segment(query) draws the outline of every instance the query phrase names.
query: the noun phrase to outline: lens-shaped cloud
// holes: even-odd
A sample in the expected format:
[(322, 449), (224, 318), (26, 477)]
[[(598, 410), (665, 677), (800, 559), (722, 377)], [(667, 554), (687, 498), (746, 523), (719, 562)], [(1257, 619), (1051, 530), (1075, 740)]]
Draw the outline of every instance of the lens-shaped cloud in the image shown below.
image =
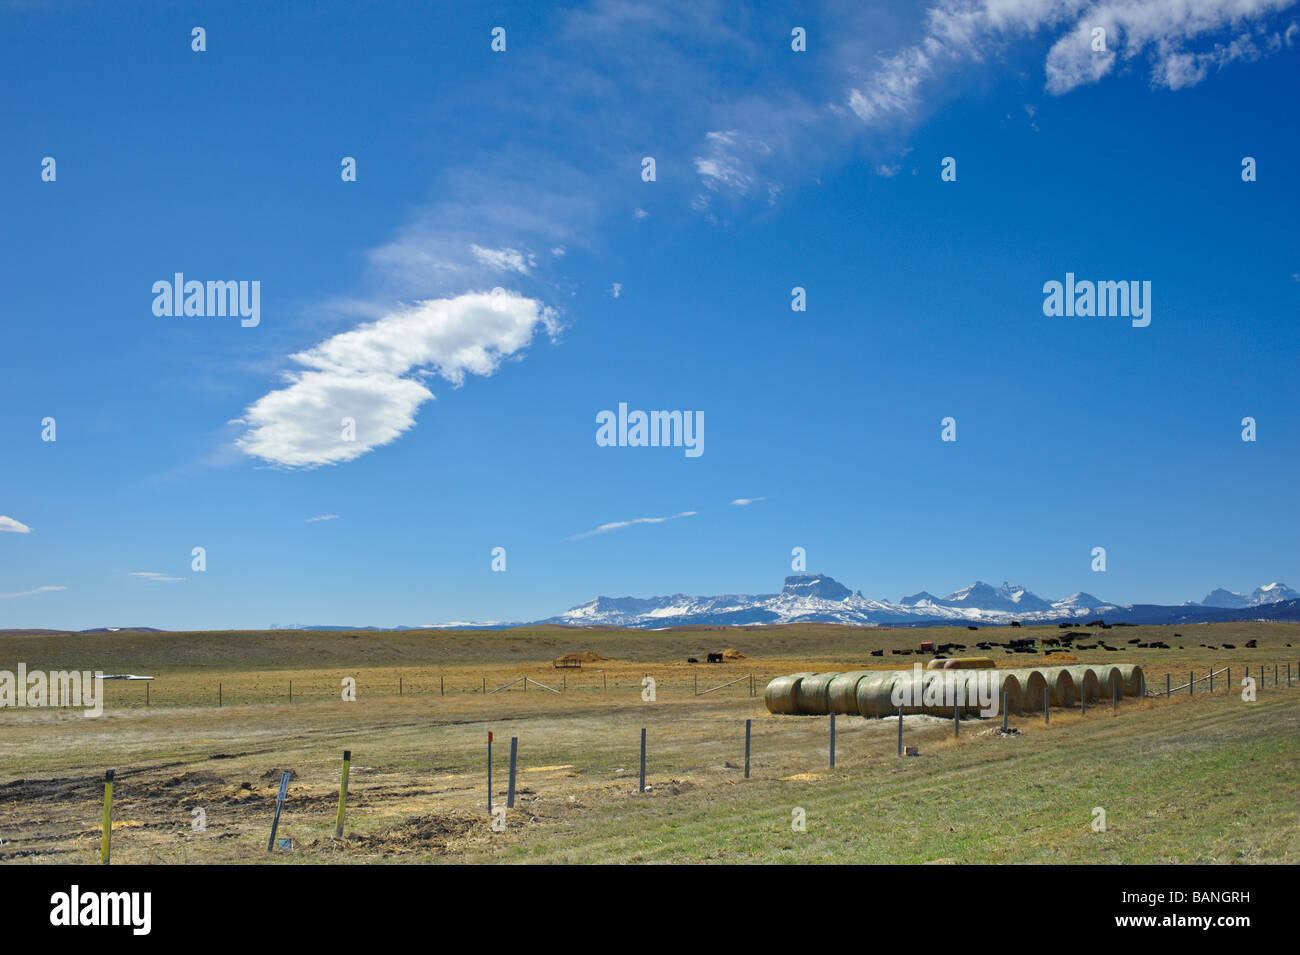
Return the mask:
[(459, 387), (468, 374), (490, 377), (504, 360), (523, 352), (541, 329), (554, 339), (560, 330), (556, 314), (538, 301), (498, 289), (489, 293), (469, 293), (450, 298), (422, 301), (337, 335), (291, 358), (305, 369), (286, 373), (287, 386), (268, 393), (249, 406), (238, 422), (249, 427), (235, 442), (244, 453), (283, 468), (313, 467), (350, 461), (397, 439), (414, 425), (419, 407), (434, 396), (420, 378), (432, 372)]

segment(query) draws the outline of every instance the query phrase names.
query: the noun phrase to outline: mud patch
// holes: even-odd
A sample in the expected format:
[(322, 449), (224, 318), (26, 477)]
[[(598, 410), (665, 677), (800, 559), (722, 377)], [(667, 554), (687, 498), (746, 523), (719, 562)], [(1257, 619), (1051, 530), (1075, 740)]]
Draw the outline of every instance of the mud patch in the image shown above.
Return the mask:
[(432, 812), (411, 817), (393, 826), (371, 833), (349, 833), (342, 839), (327, 837), (314, 840), (303, 848), (322, 854), (378, 853), (384, 856), (397, 856), (432, 850), (446, 852), (462, 844), (477, 830), (488, 830), (488, 820), (462, 812)]

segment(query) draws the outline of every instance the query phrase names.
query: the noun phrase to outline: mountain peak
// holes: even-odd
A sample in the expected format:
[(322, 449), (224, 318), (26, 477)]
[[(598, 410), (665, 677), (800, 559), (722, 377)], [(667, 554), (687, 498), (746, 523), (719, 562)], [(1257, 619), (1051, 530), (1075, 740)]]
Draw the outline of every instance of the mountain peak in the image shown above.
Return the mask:
[(786, 576), (782, 594), (797, 597), (812, 597), (830, 600), (842, 600), (853, 594), (848, 588), (830, 576), (822, 574), (801, 574)]
[(1256, 588), (1250, 595), (1231, 591), (1224, 588), (1217, 588), (1209, 593), (1201, 602), (1202, 606), (1210, 607), (1239, 609), (1300, 598), (1300, 594), (1279, 581)]

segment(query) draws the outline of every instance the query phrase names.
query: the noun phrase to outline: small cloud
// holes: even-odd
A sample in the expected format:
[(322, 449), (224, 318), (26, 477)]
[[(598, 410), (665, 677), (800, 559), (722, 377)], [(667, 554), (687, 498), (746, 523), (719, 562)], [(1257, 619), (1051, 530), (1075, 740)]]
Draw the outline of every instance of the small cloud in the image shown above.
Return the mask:
[(610, 287), (609, 292), (613, 298), (618, 299), (621, 295), (622, 287), (621, 283), (614, 282)]
[(183, 580), (183, 578), (167, 576), (156, 572), (130, 572), (130, 575), (144, 579), (153, 582), (174, 582)]
[(470, 248), (477, 260), (483, 265), (498, 271), (515, 272), (524, 275), (529, 275), (536, 263), (533, 254), (524, 254), (512, 248), (498, 249), (490, 249), (472, 243)]
[(42, 586), (35, 589), (19, 592), (0, 594), (0, 599), (6, 599), (29, 596), (42, 593), (49, 592), (62, 591), (68, 589), (64, 586)]
[(897, 165), (891, 166), (884, 164), (878, 164), (875, 170), (878, 175), (887, 178), (891, 178), (897, 175), (901, 167)]
[(558, 258), (564, 257), (567, 251), (564, 246), (558, 246), (551, 249), (551, 253), (553, 257)]
[(757, 497), (755, 498), (739, 498), (732, 501), (730, 505), (737, 506), (747, 506), (753, 503), (769, 499), (766, 497)]
[(649, 217), (650, 213), (643, 209), (637, 208), (634, 213), (635, 219), (642, 220)]
[(304, 521), (308, 523), (333, 520), (338, 519), (339, 515), (333, 514), (327, 514), (309, 518)]
[(581, 539), (640, 524), (657, 524), (685, 517), (694, 516), (698, 513), (694, 511), (686, 511), (667, 517), (641, 518), (604, 524), (592, 530), (568, 537), (569, 541)]
[(0, 514), (0, 532), (30, 533), (29, 527), (14, 519)]

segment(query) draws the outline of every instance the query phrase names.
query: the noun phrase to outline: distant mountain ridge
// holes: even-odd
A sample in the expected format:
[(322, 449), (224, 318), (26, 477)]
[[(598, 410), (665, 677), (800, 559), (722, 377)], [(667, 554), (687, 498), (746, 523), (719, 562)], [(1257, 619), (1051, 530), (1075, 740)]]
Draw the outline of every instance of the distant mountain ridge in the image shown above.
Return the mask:
[[(1189, 604), (1179, 607), (1150, 604), (1118, 605), (1084, 592), (1056, 600), (1043, 599), (1025, 587), (1005, 582), (997, 588), (981, 580), (941, 598), (923, 590), (894, 602), (867, 598), (826, 574), (788, 575), (781, 593), (690, 597), (682, 594), (647, 598), (601, 596), (537, 623), (576, 626), (611, 626), (645, 628), (696, 625), (742, 625), (815, 622), (866, 625), (920, 625), (946, 623), (991, 624), (1065, 622), (1103, 617), (1116, 622), (1176, 623), (1239, 618), (1233, 613), (1248, 611), (1241, 619), (1258, 615), (1253, 612), (1265, 607), (1275, 619), (1300, 619), (1300, 595), (1279, 583), (1259, 588), (1239, 606)], [(1269, 595), (1279, 595), (1277, 600), (1262, 600)]]
[(1207, 607), (1240, 608), (1253, 607), (1300, 598), (1300, 594), (1283, 583), (1274, 582), (1257, 588), (1249, 595), (1230, 591), (1223, 588), (1216, 588), (1201, 601), (1201, 605)]
[[(1300, 594), (1280, 582), (1264, 585), (1245, 595), (1218, 587), (1202, 601), (1175, 606), (1152, 604), (1117, 605), (1085, 592), (1054, 600), (1042, 598), (1023, 587), (1005, 582), (997, 588), (981, 580), (941, 598), (923, 590), (894, 601), (867, 598), (826, 574), (797, 574), (786, 577), (780, 593), (695, 596), (680, 594), (645, 598), (599, 596), (555, 616), (531, 622), (480, 621), (392, 627), (288, 624), (269, 629), (332, 631), (398, 631), (436, 629), (501, 629), (526, 626), (661, 628), (666, 627), (814, 623), (892, 626), (954, 624), (1064, 623), (1102, 618), (1111, 623), (1171, 624), (1259, 619), (1300, 621)], [(161, 632), (147, 626), (78, 631), (89, 635), (121, 631)], [(0, 633), (72, 632), (11, 630)]]

